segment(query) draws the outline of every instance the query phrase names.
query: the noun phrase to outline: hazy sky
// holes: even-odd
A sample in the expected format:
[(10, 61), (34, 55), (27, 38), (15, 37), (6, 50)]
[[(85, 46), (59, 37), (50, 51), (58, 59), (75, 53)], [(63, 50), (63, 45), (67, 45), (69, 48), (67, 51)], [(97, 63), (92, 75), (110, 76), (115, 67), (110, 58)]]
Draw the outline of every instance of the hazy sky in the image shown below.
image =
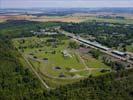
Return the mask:
[(24, 8), (39, 7), (133, 7), (133, 0), (0, 0), (0, 8)]

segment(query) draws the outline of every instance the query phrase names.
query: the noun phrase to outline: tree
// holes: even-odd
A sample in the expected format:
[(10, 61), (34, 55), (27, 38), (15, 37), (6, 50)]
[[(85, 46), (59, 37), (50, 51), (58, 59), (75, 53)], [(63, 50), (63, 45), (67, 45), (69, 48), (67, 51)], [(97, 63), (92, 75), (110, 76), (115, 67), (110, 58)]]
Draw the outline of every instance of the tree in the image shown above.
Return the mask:
[(70, 48), (74, 48), (75, 49), (79, 47), (80, 46), (76, 43), (78, 42), (72, 41), (70, 43), (69, 41), (69, 46)]
[(98, 49), (96, 50), (93, 49), (88, 52), (91, 53), (94, 58), (98, 59), (101, 54), (101, 53)]

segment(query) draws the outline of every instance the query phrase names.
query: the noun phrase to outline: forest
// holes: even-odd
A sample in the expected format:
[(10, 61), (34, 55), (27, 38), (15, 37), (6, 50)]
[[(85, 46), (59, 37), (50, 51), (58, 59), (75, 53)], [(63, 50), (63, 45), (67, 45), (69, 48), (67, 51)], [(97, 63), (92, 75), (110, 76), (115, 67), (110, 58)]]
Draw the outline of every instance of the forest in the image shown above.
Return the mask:
[[(28, 67), (27, 64), (22, 64), (23, 59), (22, 58), (18, 51), (14, 47), (11, 42), (12, 39), (18, 37), (27, 37), (33, 35), (28, 31), (32, 29), (32, 30), (37, 29), (43, 26), (43, 27), (59, 25), (65, 25), (61, 23), (40, 23), (34, 22), (14, 21), (8, 21), (10, 22), (2, 23), (0, 25), (0, 99), (3, 100), (133, 100), (133, 69), (126, 70), (122, 70), (101, 76), (96, 77), (90, 76), (87, 78), (78, 82), (71, 84), (66, 85), (52, 90), (46, 90), (41, 84), (41, 83)], [(118, 31), (123, 31), (124, 34), (128, 29), (131, 33), (133, 31), (129, 28), (125, 29), (121, 29)], [(130, 41), (132, 35), (127, 33), (127, 34), (127, 36), (122, 38), (126, 39), (128, 36)], [(110, 26), (109, 28), (107, 26), (107, 28), (110, 33)], [(80, 30), (75, 31), (75, 33)], [(111, 30), (115, 30), (115, 28), (113, 29)]]

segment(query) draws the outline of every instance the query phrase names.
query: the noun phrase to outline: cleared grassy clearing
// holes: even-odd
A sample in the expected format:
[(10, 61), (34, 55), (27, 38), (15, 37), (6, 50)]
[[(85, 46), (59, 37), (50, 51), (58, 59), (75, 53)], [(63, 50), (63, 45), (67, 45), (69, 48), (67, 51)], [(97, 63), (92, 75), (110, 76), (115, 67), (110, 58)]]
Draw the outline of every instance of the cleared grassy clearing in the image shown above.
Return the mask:
[(99, 58), (98, 60), (90, 56), (87, 56), (87, 60), (86, 58), (85, 61), (86, 65), (90, 68), (109, 68), (109, 66), (105, 65)]
[[(56, 76), (60, 73), (55, 71), (53, 72), (50, 71), (52, 70), (45, 70), (46, 67), (48, 67), (48, 66), (44, 66), (45, 64), (44, 63), (40, 63), (32, 60), (30, 58), (29, 60), (30, 62), (37, 71), (39, 74), (49, 86), (53, 88), (58, 87), (61, 85), (64, 85), (75, 82), (80, 80), (80, 78), (76, 79), (78, 78), (74, 79), (73, 77), (73, 79), (69, 78), (71, 79), (67, 78), (65, 79), (59, 78)], [(59, 72), (66, 72), (63, 70), (61, 71)], [(43, 65), (44, 67), (42, 67)], [(44, 70), (42, 69), (44, 68)]]
[[(13, 42), (14, 46), (18, 48), (30, 62), (32, 65), (43, 79), (44, 79), (45, 82), (52, 87), (58, 87), (58, 86), (67, 84), (80, 80), (80, 79), (88, 77), (90, 75), (97, 76), (102, 74), (100, 71), (101, 68), (109, 68), (109, 67), (105, 65), (99, 60), (97, 60), (93, 58), (90, 56), (86, 56), (86, 60), (82, 58), (82, 53), (80, 53), (73, 49), (69, 48), (69, 42), (74, 40), (67, 39), (69, 38), (61, 39), (59, 37), (58, 43), (57, 43), (53, 45), (53, 43), (46, 41), (52, 38), (50, 37), (45, 37), (41, 38), (35, 37), (30, 37), (28, 38), (22, 38), (14, 39)], [(68, 54), (68, 56), (64, 56), (63, 51), (65, 50)], [(86, 64), (91, 70), (86, 69), (85, 65)], [(85, 64), (84, 63), (83, 65), (83, 61), (85, 61)]]

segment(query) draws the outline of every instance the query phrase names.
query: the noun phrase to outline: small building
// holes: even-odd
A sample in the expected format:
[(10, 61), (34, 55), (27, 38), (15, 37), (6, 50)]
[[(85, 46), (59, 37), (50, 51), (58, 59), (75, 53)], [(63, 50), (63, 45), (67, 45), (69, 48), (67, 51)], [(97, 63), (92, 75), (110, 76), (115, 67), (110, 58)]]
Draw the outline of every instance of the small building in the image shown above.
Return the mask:
[(119, 51), (115, 50), (114, 50), (110, 53), (117, 55), (117, 56), (126, 57), (127, 54), (124, 52)]
[(66, 51), (68, 50), (63, 50), (65, 51), (62, 51), (63, 56), (66, 57), (73, 57)]
[(103, 50), (106, 51), (110, 50), (110, 48), (108, 48), (104, 46), (103, 46), (100, 44), (96, 42), (92, 42), (84, 39), (80, 37), (78, 39), (76, 39), (82, 43), (92, 46), (94, 46), (95, 47)]

